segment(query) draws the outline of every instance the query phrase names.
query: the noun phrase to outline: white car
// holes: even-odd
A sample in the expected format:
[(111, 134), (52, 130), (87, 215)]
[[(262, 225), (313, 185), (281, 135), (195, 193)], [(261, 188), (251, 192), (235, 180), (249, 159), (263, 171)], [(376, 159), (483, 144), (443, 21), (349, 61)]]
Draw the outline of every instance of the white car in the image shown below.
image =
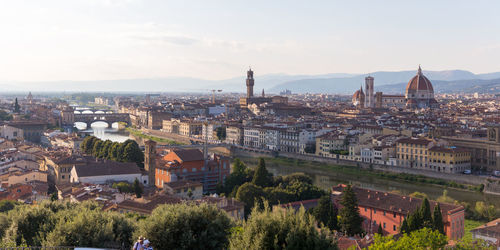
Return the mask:
[(472, 173), (471, 170), (466, 170), (462, 173), (465, 174), (471, 174)]

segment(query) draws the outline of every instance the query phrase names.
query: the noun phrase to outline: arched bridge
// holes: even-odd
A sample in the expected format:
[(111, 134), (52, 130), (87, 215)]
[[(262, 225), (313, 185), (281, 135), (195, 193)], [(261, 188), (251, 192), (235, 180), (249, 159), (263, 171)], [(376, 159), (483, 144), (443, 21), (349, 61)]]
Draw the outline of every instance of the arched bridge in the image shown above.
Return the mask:
[(99, 121), (102, 121), (107, 123), (110, 128), (114, 122), (124, 122), (130, 125), (130, 119), (129, 114), (125, 113), (110, 113), (108, 114), (74, 114), (74, 122), (81, 122), (86, 123), (88, 128), (90, 128), (92, 123)]

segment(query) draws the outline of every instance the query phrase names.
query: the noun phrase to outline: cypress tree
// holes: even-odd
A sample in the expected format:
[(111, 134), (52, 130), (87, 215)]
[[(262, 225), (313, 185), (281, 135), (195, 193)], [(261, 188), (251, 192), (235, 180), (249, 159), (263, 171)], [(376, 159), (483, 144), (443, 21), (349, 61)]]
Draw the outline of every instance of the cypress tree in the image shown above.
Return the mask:
[(439, 203), (438, 202), (434, 208), (433, 217), (433, 229), (438, 231), (443, 234), (444, 234), (444, 227), (442, 215)]
[(409, 229), (407, 221), (407, 219), (404, 219), (402, 224), (400, 228), (400, 233), (404, 234), (405, 233), (409, 233)]
[(318, 201), (318, 205), (313, 209), (312, 213), (318, 222), (319, 225), (319, 223), (323, 223), (323, 225), (327, 227), (331, 230), (338, 230), (337, 214), (338, 214), (337, 208), (334, 206), (331, 200), (329, 195), (326, 195), (321, 197)]
[(341, 209), (339, 213), (340, 217), (339, 224), (341, 231), (350, 236), (351, 236), (363, 233), (362, 224), (363, 220), (359, 213), (359, 210), (357, 202), (357, 198), (350, 184), (344, 190), (340, 203), (343, 207)]
[(141, 198), (142, 196), (143, 190), (137, 178), (136, 178), (133, 184), (134, 193), (135, 193), (137, 198)]
[(19, 113), (20, 111), (20, 105), (19, 105), (17, 97), (15, 98), (14, 111), (15, 113)]
[(384, 235), (383, 231), (382, 226), (380, 223), (378, 227), (377, 234), (378, 234), (382, 236)]
[(259, 163), (255, 171), (252, 181), (252, 183), (258, 186), (262, 187), (266, 187), (271, 186), (272, 182), (272, 181), (269, 176), (269, 172), (267, 170), (265, 166), (265, 162), (263, 158), (259, 158)]
[(425, 197), (420, 208), (421, 222), (421, 227), (419, 227), (419, 229), (424, 227), (431, 228), (432, 228), (433, 225), (432, 214), (431, 215), (429, 200), (426, 198)]

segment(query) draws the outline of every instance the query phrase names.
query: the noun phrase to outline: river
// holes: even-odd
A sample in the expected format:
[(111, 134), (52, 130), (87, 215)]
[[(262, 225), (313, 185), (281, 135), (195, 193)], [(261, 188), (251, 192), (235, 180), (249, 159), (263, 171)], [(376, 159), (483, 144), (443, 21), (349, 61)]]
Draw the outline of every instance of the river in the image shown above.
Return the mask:
[(91, 128), (87, 128), (85, 123), (76, 122), (75, 127), (82, 133), (87, 133), (96, 137), (102, 140), (110, 140), (114, 142), (123, 142), (128, 139), (132, 139), (129, 133), (125, 130), (118, 130), (118, 124), (116, 123), (112, 125), (112, 128), (108, 128), (107, 122), (96, 122), (92, 123)]
[[(360, 187), (384, 191), (391, 191), (406, 195), (410, 194), (417, 191), (427, 194), (430, 199), (435, 199), (442, 195), (444, 188), (436, 185), (410, 182), (398, 180), (390, 180), (361, 174), (359, 175), (353, 175), (330, 169), (322, 168), (323, 163), (308, 162), (297, 165), (272, 162), (267, 161), (266, 164), (267, 170), (275, 175), (286, 175), (297, 172), (302, 172), (310, 176), (313, 180), (313, 184), (327, 190), (333, 186), (342, 183), (346, 184), (350, 183)], [(473, 205), (478, 201), (483, 201), (496, 207), (500, 207), (500, 196), (472, 191), (447, 188), (449, 197), (459, 201), (465, 201)], [(241, 158), (249, 167), (254, 167), (257, 163), (257, 159), (253, 158)]]

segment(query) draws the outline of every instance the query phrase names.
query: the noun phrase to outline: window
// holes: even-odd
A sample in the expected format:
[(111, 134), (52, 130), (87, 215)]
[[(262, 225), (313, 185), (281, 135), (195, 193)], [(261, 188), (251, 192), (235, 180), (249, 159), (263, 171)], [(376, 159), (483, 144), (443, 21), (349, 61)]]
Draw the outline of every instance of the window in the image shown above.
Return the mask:
[(373, 213), (376, 214), (376, 209), (373, 209)]
[(365, 213), (367, 210), (366, 206), (364, 209)]
[(192, 172), (196, 172), (197, 171), (196, 168), (192, 168)]
[(386, 211), (383, 211), (383, 215), (385, 216), (386, 215)]
[(393, 217), (396, 218), (397, 214), (395, 213), (393, 213)]
[(383, 226), (384, 230), (386, 227), (386, 223), (384, 221)]
[(396, 231), (396, 225), (393, 225), (393, 231)]

